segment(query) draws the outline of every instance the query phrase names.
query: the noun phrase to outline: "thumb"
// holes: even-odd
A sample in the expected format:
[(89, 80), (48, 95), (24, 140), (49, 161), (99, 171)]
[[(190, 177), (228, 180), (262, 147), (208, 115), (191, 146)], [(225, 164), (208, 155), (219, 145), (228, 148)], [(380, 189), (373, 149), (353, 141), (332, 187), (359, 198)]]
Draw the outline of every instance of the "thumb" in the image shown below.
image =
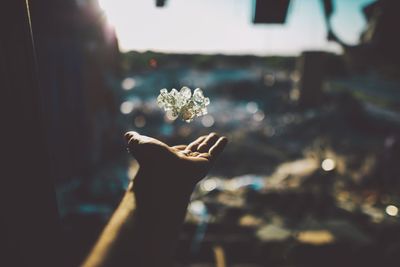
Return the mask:
[(131, 154), (138, 160), (139, 164), (144, 164), (153, 158), (159, 156), (161, 151), (165, 152), (165, 147), (157, 140), (147, 136), (141, 135), (134, 131), (130, 131), (125, 134), (125, 138), (127, 142), (128, 148), (129, 153)]
[(130, 131), (126, 133), (125, 133), (124, 137), (127, 143), (127, 148), (128, 152), (136, 158), (139, 162), (139, 163), (143, 160), (142, 143), (141, 141), (142, 137), (140, 134), (134, 131)]

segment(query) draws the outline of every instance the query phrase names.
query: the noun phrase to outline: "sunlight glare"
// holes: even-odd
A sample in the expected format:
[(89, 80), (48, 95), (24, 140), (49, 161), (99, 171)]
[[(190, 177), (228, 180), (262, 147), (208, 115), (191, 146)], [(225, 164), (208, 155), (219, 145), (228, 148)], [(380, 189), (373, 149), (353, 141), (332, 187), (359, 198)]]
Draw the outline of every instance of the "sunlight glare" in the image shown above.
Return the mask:
[(117, 14), (120, 14), (121, 10), (119, 9), (123, 6), (119, 3), (116, 3), (111, 0), (98, 0), (99, 5), (101, 9), (102, 9), (106, 16), (108, 23), (115, 27), (118, 25)]
[[(144, 51), (151, 50), (167, 52), (192, 53), (256, 54), (261, 55), (279, 54), (284, 55), (295, 55), (304, 50), (315, 50), (320, 49), (340, 53), (341, 49), (339, 45), (326, 41), (326, 31), (323, 21), (323, 13), (318, 0), (303, 1), (297, 0), (293, 1), (287, 23), (282, 25), (254, 25), (251, 21), (252, 4), (254, 0), (233, 1), (229, 0), (208, 0), (196, 1), (178, 0), (170, 1), (164, 8), (156, 8), (155, 1), (141, 0), (98, 0), (100, 7), (106, 15), (108, 23), (114, 27), (117, 34), (121, 50), (125, 52), (131, 50)], [(335, 15), (333, 24), (343, 38), (351, 43), (357, 43), (361, 32), (365, 25), (360, 8), (373, 0), (360, 0), (358, 1), (345, 1), (340, 5), (338, 15)]]

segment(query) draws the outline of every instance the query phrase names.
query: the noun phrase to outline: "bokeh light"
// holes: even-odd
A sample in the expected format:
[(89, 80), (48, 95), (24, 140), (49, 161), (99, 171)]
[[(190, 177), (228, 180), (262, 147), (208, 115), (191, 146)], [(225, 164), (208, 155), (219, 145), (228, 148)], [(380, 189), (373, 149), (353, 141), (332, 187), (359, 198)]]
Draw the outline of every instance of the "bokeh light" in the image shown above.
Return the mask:
[(209, 114), (207, 115), (206, 115), (201, 118), (201, 122), (203, 126), (208, 128), (213, 126), (215, 121), (213, 116)]
[(336, 164), (334, 160), (330, 158), (328, 158), (323, 160), (321, 166), (324, 171), (331, 171), (335, 168)]
[(388, 215), (393, 216), (397, 216), (399, 211), (398, 207), (397, 207), (393, 205), (388, 205), (385, 210)]
[(122, 114), (128, 114), (132, 112), (134, 107), (134, 104), (130, 101), (126, 101), (122, 103), (120, 107), (120, 110)]
[(143, 115), (139, 115), (137, 116), (136, 116), (134, 120), (134, 124), (136, 127), (141, 128), (145, 126), (146, 124), (146, 120), (144, 116)]
[(253, 101), (249, 102), (248, 102), (246, 106), (246, 110), (250, 113), (254, 114), (255, 113), (258, 111), (258, 104), (255, 102), (251, 102)]
[(202, 190), (207, 191), (208, 191), (208, 192), (213, 190), (217, 188), (217, 181), (215, 179), (211, 178), (209, 179), (208, 179), (202, 182), (201, 185), (200, 184)]
[(133, 78), (129, 77), (127, 78), (126, 78), (122, 81), (121, 86), (124, 90), (132, 90), (136, 85), (136, 80)]
[(253, 115), (253, 119), (258, 122), (260, 122), (264, 120), (265, 116), (264, 112), (262, 111), (258, 111)]

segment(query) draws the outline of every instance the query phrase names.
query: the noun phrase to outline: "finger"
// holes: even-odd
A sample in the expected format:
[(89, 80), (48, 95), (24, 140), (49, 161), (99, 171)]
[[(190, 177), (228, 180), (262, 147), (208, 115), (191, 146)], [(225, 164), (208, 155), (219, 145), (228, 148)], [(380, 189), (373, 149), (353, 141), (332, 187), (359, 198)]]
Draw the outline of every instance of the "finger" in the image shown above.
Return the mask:
[(200, 152), (208, 152), (208, 151), (214, 144), (218, 139), (219, 137), (216, 133), (212, 132), (214, 133), (210, 133), (206, 138), (198, 147), (197, 151)]
[(228, 143), (228, 139), (225, 137), (220, 137), (216, 143), (210, 148), (209, 153), (211, 157), (211, 159), (216, 159), (221, 153), (224, 149), (227, 143)]
[(129, 131), (125, 133), (124, 136), (125, 140), (128, 142), (133, 136), (138, 134), (137, 132), (133, 131)]
[(173, 146), (173, 148), (180, 150), (184, 150), (188, 147), (185, 145), (175, 145), (177, 146)]
[(139, 143), (140, 136), (141, 135), (134, 131), (130, 131), (126, 133), (125, 133), (124, 137), (127, 142), (128, 146), (128, 148), (132, 147), (134, 145)]
[(199, 145), (205, 140), (207, 136), (205, 135), (206, 136), (202, 136), (198, 138), (187, 146), (187, 150), (194, 151), (196, 151)]

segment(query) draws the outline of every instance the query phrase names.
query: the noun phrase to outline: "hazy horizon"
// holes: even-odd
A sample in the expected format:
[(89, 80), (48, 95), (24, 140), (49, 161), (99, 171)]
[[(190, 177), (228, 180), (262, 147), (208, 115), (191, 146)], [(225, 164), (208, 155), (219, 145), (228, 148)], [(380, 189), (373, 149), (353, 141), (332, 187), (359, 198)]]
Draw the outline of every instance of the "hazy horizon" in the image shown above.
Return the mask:
[[(246, 55), (269, 56), (275, 55), (286, 56), (295, 56), (305, 50), (320, 50), (341, 53), (341, 47), (335, 43), (326, 41), (326, 28), (323, 17), (322, 7), (319, 0), (293, 0), (289, 9), (286, 25), (255, 25), (251, 23), (253, 0), (201, 0), (169, 0), (164, 8), (156, 8), (154, 1), (108, 0), (99, 0), (99, 4), (104, 11), (110, 24), (115, 28), (122, 52), (133, 51), (143, 52), (148, 51), (155, 51), (160, 53)], [(336, 12), (332, 19), (333, 27), (339, 37), (350, 44), (356, 44), (360, 34), (365, 26), (365, 21), (361, 12), (360, 8), (375, 0), (335, 0)]]

